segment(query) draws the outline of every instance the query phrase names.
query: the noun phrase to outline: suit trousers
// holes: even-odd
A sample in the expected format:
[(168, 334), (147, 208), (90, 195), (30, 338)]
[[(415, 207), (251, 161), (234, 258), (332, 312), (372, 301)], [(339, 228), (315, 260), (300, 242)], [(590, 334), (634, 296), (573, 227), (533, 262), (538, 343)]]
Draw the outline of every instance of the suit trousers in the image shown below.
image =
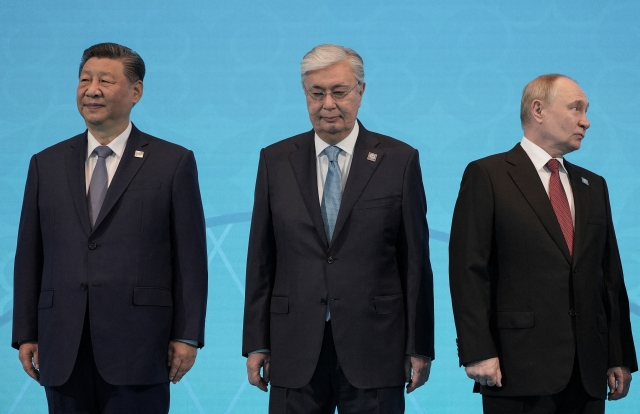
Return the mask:
[(60, 386), (45, 386), (45, 391), (48, 403), (49, 413), (80, 414), (116, 414), (129, 413), (152, 414), (165, 414), (169, 412), (170, 396), (168, 377), (166, 383), (143, 385), (113, 385), (106, 382), (99, 373), (95, 363), (91, 339), (88, 308), (87, 307), (81, 341), (78, 353), (71, 376), (66, 383)]
[(349, 383), (342, 370), (335, 349), (330, 320), (325, 325), (322, 347), (317, 366), (309, 384), (301, 388), (289, 388), (272, 386), (269, 401), (269, 414), (334, 414), (337, 407), (339, 414), (401, 414), (405, 412), (404, 386), (374, 389), (359, 389)]
[(483, 395), (482, 398), (484, 414), (517, 414), (521, 413), (534, 414), (604, 414), (605, 410), (605, 400), (596, 398), (589, 395), (584, 388), (581, 377), (579, 364), (576, 356), (571, 377), (566, 387), (558, 393), (550, 395), (540, 396), (512, 397), (500, 397)]

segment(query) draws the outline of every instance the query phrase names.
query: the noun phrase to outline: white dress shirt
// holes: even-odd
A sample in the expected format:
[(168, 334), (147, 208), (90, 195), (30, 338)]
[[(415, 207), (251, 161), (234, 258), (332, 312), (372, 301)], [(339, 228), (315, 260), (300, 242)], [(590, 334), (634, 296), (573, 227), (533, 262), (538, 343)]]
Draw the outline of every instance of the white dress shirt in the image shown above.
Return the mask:
[[(342, 186), (342, 192), (344, 190), (352, 162), (355, 144), (359, 133), (359, 124), (356, 122), (353, 129), (348, 136), (336, 145), (341, 151), (338, 156), (338, 164), (341, 172)], [(317, 179), (319, 200), (321, 205), (323, 193), (329, 164), (328, 156), (322, 152), (330, 145), (324, 141), (316, 134), (314, 139), (316, 152)]]
[[(544, 186), (545, 190), (549, 197), (549, 181), (551, 176), (551, 172), (546, 165), (549, 160), (553, 158), (544, 150), (529, 140), (524, 136), (520, 144), (530, 158), (536, 169)], [(564, 188), (568, 201), (574, 226), (575, 228), (575, 214), (574, 201), (572, 189), (568, 175), (563, 163), (563, 157), (556, 158), (559, 162), (559, 174), (562, 185)]]
[[(132, 129), (132, 123), (129, 122), (128, 127), (112, 141), (106, 146), (110, 147), (113, 152), (112, 154), (105, 158), (105, 162), (108, 176), (108, 181), (107, 185), (109, 186), (121, 159), (127, 142)], [(93, 172), (97, 162), (97, 155), (93, 152), (95, 148), (101, 145), (92, 134), (89, 130), (88, 132), (87, 158), (85, 164), (86, 191), (88, 195), (89, 188)]]

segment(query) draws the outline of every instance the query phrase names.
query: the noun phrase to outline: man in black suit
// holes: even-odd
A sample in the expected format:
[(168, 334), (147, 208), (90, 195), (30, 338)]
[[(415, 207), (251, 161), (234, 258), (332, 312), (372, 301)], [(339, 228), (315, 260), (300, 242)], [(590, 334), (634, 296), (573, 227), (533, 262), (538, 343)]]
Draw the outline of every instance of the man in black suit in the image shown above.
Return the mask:
[(587, 117), (588, 99), (576, 82), (562, 75), (544, 75), (530, 82), (523, 91), (520, 114), (525, 138), (510, 151), (472, 162), (465, 171), (454, 213), (450, 241), (450, 283), (458, 340), (459, 359), (469, 377), (476, 381), (474, 391), (482, 393), (484, 413), (603, 413), (608, 382), (610, 401), (627, 396), (632, 372), (638, 370), (630, 323), (629, 307), (612, 219), (607, 187), (604, 178), (562, 159), (564, 155), (578, 149), (590, 125)]
[(144, 63), (138, 54), (123, 46), (104, 42), (85, 50), (80, 66), (77, 105), (88, 129), (84, 133), (50, 147), (31, 157), (20, 223), (15, 263), (14, 292), (13, 346), (19, 349), (19, 357), (26, 372), (45, 387), (50, 412), (79, 413), (167, 413), (169, 408), (169, 381), (178, 382), (194, 363), (198, 347), (203, 347), (207, 289), (206, 235), (195, 161), (192, 151), (140, 132), (129, 120), (130, 112), (143, 94)]
[(366, 130), (356, 119), (365, 86), (362, 59), (354, 50), (335, 45), (320, 45), (308, 52), (302, 62), (301, 74), (312, 130), (276, 143), (262, 150), (260, 156), (248, 253), (243, 342), (242, 354), (246, 356), (249, 382), (267, 392), (267, 383), (272, 382), (269, 413), (334, 413), (337, 405), (339, 413), (404, 413), (403, 385), (408, 380), (407, 392), (413, 391), (427, 380), (434, 353), (432, 272), (429, 259), (426, 205), (417, 150), (395, 139)]

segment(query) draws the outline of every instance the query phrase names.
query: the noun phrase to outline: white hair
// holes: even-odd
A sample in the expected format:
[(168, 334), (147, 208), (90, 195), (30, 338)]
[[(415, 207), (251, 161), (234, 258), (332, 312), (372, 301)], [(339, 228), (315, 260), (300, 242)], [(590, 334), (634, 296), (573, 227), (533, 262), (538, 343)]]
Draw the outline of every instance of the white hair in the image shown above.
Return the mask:
[(323, 69), (346, 60), (349, 64), (359, 84), (364, 83), (364, 70), (363, 61), (359, 54), (352, 49), (338, 45), (330, 44), (324, 44), (315, 47), (304, 56), (301, 63), (301, 78), (303, 85), (308, 72)]

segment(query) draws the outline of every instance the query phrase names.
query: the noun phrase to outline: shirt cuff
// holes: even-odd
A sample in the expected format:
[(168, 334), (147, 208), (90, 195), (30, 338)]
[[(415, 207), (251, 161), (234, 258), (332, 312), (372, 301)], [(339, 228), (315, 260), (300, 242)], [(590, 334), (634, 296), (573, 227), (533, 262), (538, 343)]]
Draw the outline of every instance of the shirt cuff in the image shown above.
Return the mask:
[(260, 349), (248, 353), (248, 355), (251, 355), (257, 353), (270, 353), (270, 349)]
[(182, 342), (197, 348), (198, 346), (198, 341), (183, 339), (174, 339), (174, 341), (177, 341)]

